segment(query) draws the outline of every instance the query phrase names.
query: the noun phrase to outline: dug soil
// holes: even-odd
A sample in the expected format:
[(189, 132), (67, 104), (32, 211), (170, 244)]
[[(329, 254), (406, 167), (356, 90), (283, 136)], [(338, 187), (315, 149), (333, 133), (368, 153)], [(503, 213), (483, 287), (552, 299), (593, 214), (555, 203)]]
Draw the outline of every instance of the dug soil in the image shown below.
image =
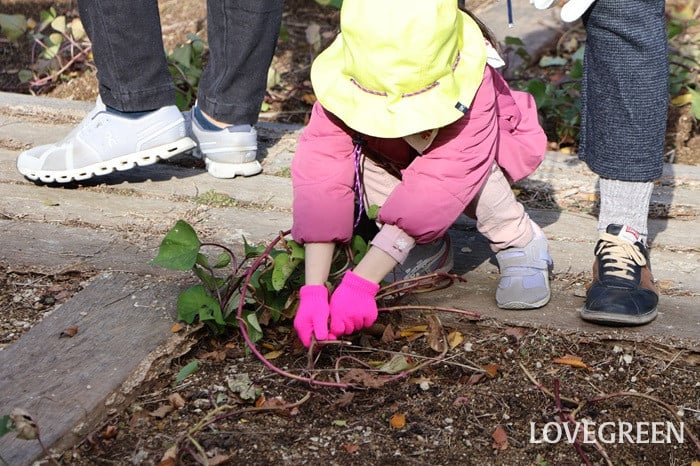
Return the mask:
[[(400, 304), (417, 306), (420, 310), (382, 313), (377, 325), (344, 345), (328, 345), (311, 355), (299, 345), (287, 323), (265, 327), (265, 337), (257, 346), (266, 357), (264, 361), (252, 354), (238, 331), (214, 338), (206, 329), (180, 329), (190, 333), (182, 353), (158, 372), (151, 372), (129, 402), (112, 410), (95, 430), (72, 449), (53, 453), (59, 465), (281, 464), (552, 465), (606, 464), (627, 465), (689, 465), (700, 458), (700, 401), (699, 352), (685, 341), (629, 341), (622, 332), (579, 333), (546, 328), (510, 327), (491, 320), (423, 307), (417, 294)], [(5, 273), (0, 303), (4, 313), (12, 309), (14, 327), (0, 334), (6, 345), (71, 294), (86, 285), (91, 277), (78, 274), (51, 276)]]

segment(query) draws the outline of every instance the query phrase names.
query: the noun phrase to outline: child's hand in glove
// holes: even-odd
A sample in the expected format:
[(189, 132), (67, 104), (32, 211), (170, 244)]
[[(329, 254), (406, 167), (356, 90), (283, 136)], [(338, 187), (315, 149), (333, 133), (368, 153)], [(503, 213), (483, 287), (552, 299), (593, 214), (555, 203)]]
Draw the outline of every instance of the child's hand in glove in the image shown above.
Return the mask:
[(353, 333), (359, 329), (371, 326), (377, 318), (378, 312), (375, 297), (380, 288), (378, 284), (365, 279), (351, 271), (347, 271), (341, 282), (332, 295), (330, 303), (330, 332), (337, 336)]
[(323, 285), (303, 285), (300, 290), (300, 303), (294, 319), (294, 326), (301, 341), (305, 347), (309, 347), (311, 343), (312, 333), (317, 340), (321, 340), (336, 339), (334, 335), (329, 334), (328, 327), (329, 314), (328, 289)]

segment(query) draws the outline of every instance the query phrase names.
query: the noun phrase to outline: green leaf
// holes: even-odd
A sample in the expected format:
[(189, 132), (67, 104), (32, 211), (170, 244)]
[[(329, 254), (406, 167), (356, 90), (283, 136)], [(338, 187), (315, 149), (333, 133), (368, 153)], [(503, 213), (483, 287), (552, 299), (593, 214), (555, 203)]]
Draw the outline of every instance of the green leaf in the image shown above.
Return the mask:
[(215, 264), (214, 264), (213, 268), (223, 268), (227, 266), (231, 263), (231, 257), (228, 253), (224, 252), (219, 255)]
[(239, 395), (241, 399), (249, 401), (255, 401), (264, 392), (260, 388), (255, 386), (251, 380), (248, 374), (244, 373), (228, 377), (227, 383), (230, 390)]
[(54, 44), (50, 45), (50, 40), (47, 40), (47, 47), (43, 50), (42, 55), (42, 57), (49, 60), (55, 57), (58, 53), (60, 45), (56, 44)]
[(340, 9), (342, 5), (342, 0), (316, 0), (317, 3), (324, 6), (328, 6)]
[(204, 254), (200, 253), (197, 254), (196, 264), (200, 265), (205, 268), (209, 268), (209, 263), (208, 259)]
[(86, 38), (87, 36), (82, 23), (79, 18), (74, 18), (70, 24), (70, 32), (73, 38), (77, 41), (79, 41)]
[(190, 66), (192, 59), (192, 52), (190, 44), (184, 44), (182, 45), (178, 45), (173, 51), (171, 57), (174, 62), (181, 65), (188, 67)]
[(390, 374), (396, 374), (409, 369), (413, 366), (408, 362), (408, 361), (404, 355), (399, 354), (392, 357), (392, 359), (380, 366), (377, 370)]
[(279, 253), (274, 258), (274, 265), (272, 275), (272, 286), (275, 291), (280, 291), (285, 285), (287, 280), (301, 262), (299, 259), (290, 259), (290, 255), (286, 253)]
[(1, 437), (9, 432), (13, 431), (15, 427), (11, 420), (9, 415), (5, 415), (1, 417), (0, 418), (0, 437)]
[(257, 257), (263, 254), (266, 248), (264, 245), (258, 246), (251, 246), (246, 240), (243, 236), (244, 246), (244, 252), (246, 258)]
[(259, 341), (263, 336), (262, 328), (261, 328), (256, 315), (254, 311), (243, 311), (243, 317), (249, 337), (254, 342)]
[(185, 221), (179, 220), (176, 224), (167, 234), (161, 243), (157, 257), (152, 260), (152, 263), (173, 270), (190, 270), (196, 262), (198, 256), (198, 252), (201, 244), (194, 229)]
[(540, 109), (543, 105), (546, 98), (546, 84), (542, 81), (538, 79), (533, 79), (528, 81), (526, 85), (526, 89), (529, 93), (533, 95), (537, 104), (537, 108)]
[(581, 79), (583, 75), (583, 65), (581, 60), (577, 60), (575, 61), (574, 61), (569, 72), (569, 77), (573, 79)]
[(182, 368), (178, 373), (176, 377), (174, 385), (178, 385), (186, 378), (195, 372), (198, 368), (198, 361), (195, 359)]
[(208, 293), (204, 286), (200, 285), (194, 285), (181, 293), (178, 297), (177, 310), (178, 308), (178, 319), (190, 324), (198, 317), (202, 321), (212, 320), (221, 325), (225, 324), (219, 303), (212, 297)]
[(64, 16), (57, 16), (51, 23), (52, 28), (56, 31), (61, 32), (65, 32), (66, 30), (66, 17)]
[(520, 38), (516, 37), (507, 36), (505, 39), (505, 44), (508, 45), (513, 45), (524, 46), (524, 43)]
[(288, 240), (287, 245), (291, 250), (291, 259), (298, 259), (303, 260), (305, 257), (305, 251), (303, 246), (293, 240)]
[(215, 290), (219, 288), (221, 281), (219, 280), (217, 281), (214, 276), (212, 276), (208, 270), (206, 270), (199, 266), (192, 267), (195, 274), (204, 284), (209, 290)]
[(372, 204), (367, 210), (366, 214), (368, 218), (372, 220), (376, 220), (378, 216), (378, 213), (380, 208), (377, 204)]
[(35, 30), (41, 31), (49, 25), (55, 19), (57, 14), (55, 9), (56, 8), (52, 7), (48, 10), (42, 10), (40, 13), (40, 23)]
[(542, 56), (539, 61), (538, 65), (541, 67), (562, 66), (566, 65), (569, 61), (565, 58), (561, 57), (546, 56)]
[(0, 29), (3, 35), (5, 35), (11, 41), (15, 40), (24, 35), (27, 29), (27, 22), (26, 17), (20, 14), (9, 15), (7, 14), (0, 14)]
[(31, 71), (27, 69), (23, 69), (19, 71), (18, 76), (20, 82), (24, 83), (30, 81), (33, 77), (33, 75)]
[(698, 120), (700, 120), (700, 92), (697, 91), (688, 87), (687, 90), (692, 96), (691, 104), (692, 106), (692, 110), (694, 117)]
[(368, 249), (367, 243), (362, 237), (358, 235), (354, 235), (351, 240), (351, 247), (353, 255), (353, 261), (356, 265), (362, 260)]

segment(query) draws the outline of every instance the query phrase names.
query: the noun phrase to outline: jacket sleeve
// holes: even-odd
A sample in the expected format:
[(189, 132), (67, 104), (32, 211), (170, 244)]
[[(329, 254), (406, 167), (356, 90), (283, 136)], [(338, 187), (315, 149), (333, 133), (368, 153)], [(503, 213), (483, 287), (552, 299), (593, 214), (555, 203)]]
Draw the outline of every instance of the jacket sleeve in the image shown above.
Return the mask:
[(313, 108), (309, 122), (299, 138), (291, 166), (293, 193), (293, 216), (292, 237), (300, 243), (317, 242), (348, 242), (352, 236), (355, 201), (354, 185), (355, 175), (352, 138), (340, 120), (328, 112), (317, 102)]
[(498, 146), (498, 122), (495, 104), (492, 69), (487, 66), (482, 83), (467, 114), (456, 122), (441, 129), (428, 150), (414, 160), (402, 173), (402, 181), (392, 192), (379, 212), (380, 222), (395, 225), (417, 240), (417, 244), (426, 243), (442, 237), (479, 191), (488, 177)]

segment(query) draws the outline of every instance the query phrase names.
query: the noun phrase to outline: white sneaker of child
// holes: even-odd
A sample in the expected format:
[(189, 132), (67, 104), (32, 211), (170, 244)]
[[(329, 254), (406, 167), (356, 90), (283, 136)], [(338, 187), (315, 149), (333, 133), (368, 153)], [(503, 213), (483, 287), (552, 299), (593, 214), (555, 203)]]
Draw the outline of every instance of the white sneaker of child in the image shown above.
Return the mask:
[(524, 248), (509, 248), (501, 251), (496, 254), (501, 276), (496, 293), (496, 301), (499, 308), (519, 310), (533, 309), (541, 307), (549, 302), (551, 295), (549, 277), (553, 263), (548, 251), (548, 242), (542, 230), (533, 221), (534, 237)]

